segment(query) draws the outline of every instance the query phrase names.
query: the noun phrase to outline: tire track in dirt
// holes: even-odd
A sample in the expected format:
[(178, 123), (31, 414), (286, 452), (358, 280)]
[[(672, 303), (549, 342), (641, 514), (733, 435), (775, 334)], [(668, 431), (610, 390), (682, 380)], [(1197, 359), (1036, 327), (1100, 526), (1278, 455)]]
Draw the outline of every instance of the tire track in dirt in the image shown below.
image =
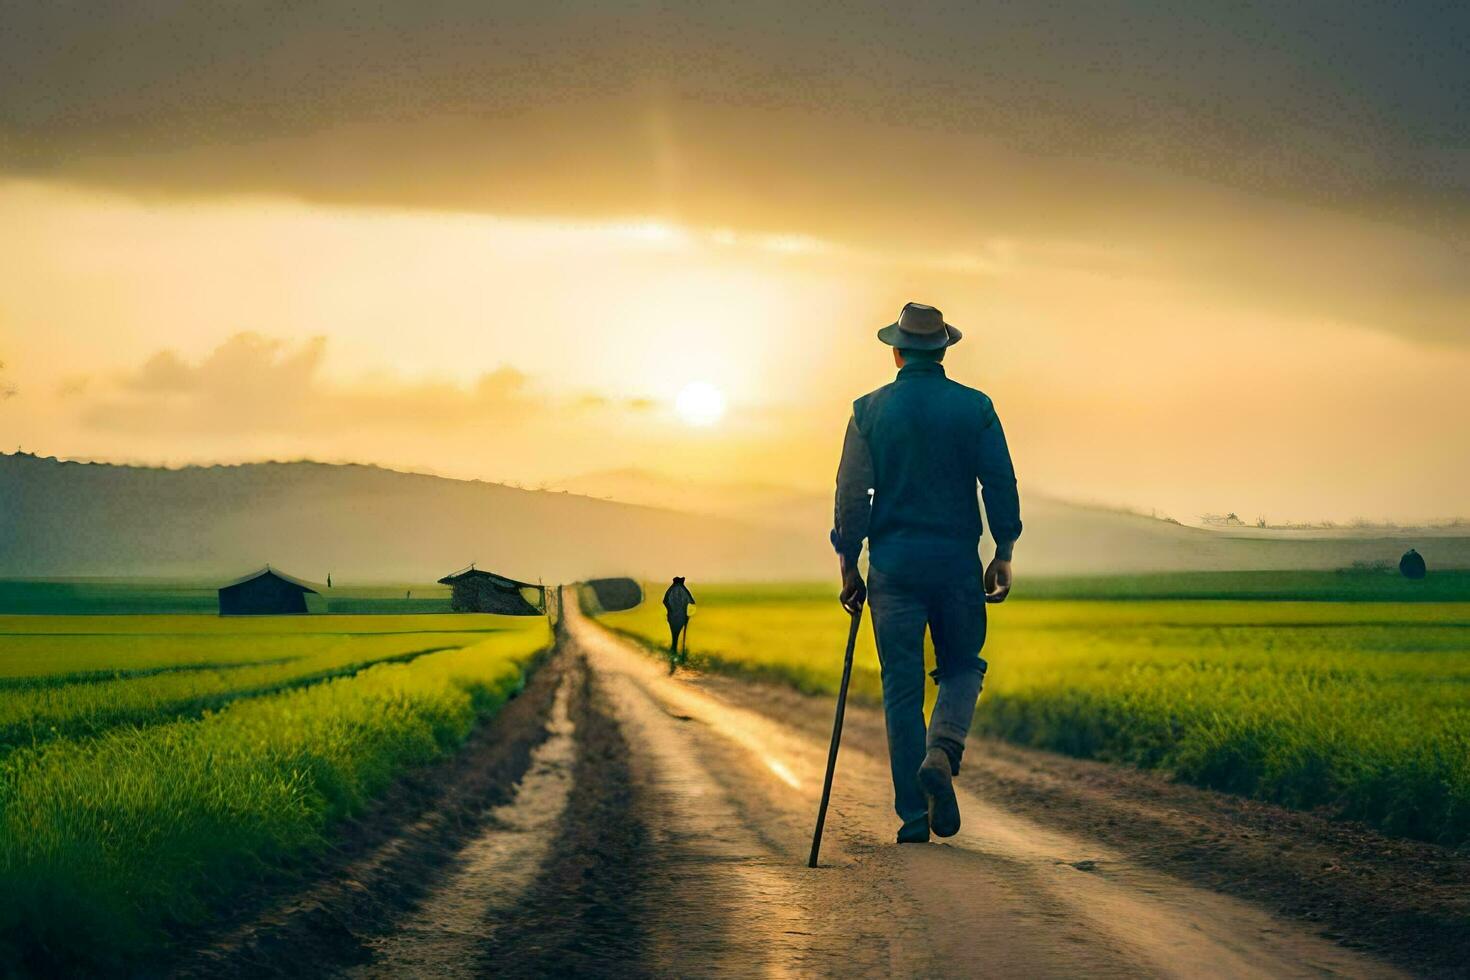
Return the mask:
[(629, 977), (642, 975), (646, 935), (642, 923), (646, 883), (647, 830), (639, 818), (638, 788), (628, 766), (629, 749), (604, 693), (594, 683), (579, 650), (573, 645), (564, 649), (575, 671), (569, 691), (578, 736), (570, 794), (542, 868), (515, 907), (500, 906), (486, 923), (475, 966), (480, 976), (535, 977), (568, 976)]
[(585, 671), (572, 666), (560, 678), (545, 727), (548, 737), (533, 751), (530, 765), (510, 802), (490, 809), (484, 818), (485, 830), (461, 849), (454, 862), (457, 866), (392, 933), (366, 943), (372, 953), (371, 962), (346, 973), (355, 978), (419, 975), (452, 978), (477, 976), (477, 954), (487, 935), (486, 918), (518, 903), (531, 888), (553, 843), (573, 787), (572, 764), (577, 751), (576, 728), (568, 712), (571, 686), (585, 682)]

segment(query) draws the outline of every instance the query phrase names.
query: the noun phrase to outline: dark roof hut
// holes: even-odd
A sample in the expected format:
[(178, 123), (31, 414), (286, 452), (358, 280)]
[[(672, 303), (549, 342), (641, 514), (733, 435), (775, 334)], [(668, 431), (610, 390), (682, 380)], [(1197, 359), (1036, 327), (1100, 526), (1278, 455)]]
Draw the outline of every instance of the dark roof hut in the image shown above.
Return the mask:
[(220, 587), (218, 591), (220, 615), (262, 615), (305, 614), (309, 612), (306, 595), (319, 595), (319, 588), (315, 585), (273, 569), (267, 566)]
[(451, 586), (451, 609), (456, 612), (477, 612), (507, 615), (541, 615), (545, 608), (545, 592), (542, 586), (522, 582), (490, 572), (477, 569), (473, 563), (468, 567), (441, 578), (438, 583)]

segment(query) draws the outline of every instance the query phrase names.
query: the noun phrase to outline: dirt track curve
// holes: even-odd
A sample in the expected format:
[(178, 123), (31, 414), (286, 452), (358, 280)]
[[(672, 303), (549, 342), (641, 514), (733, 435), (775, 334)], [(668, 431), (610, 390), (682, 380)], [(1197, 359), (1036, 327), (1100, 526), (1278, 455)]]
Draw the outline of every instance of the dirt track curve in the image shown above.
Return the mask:
[(692, 683), (582, 616), (568, 603), (560, 648), (517, 702), (521, 745), (470, 771), (442, 771), (436, 778), (462, 790), (432, 803), (430, 815), (363, 844), (318, 885), (271, 915), (245, 923), (181, 969), (185, 975), (496, 976), (967, 976), (1380, 977), (1401, 975), (1388, 965), (1241, 900), (1159, 871), (1093, 834), (1063, 830), (961, 789), (964, 828), (947, 843), (895, 847), (887, 771), (869, 732), (844, 745), (819, 870), (804, 866), (827, 749), (823, 720), (781, 718), (789, 706), (814, 706), (795, 695), (787, 706), (727, 682)]

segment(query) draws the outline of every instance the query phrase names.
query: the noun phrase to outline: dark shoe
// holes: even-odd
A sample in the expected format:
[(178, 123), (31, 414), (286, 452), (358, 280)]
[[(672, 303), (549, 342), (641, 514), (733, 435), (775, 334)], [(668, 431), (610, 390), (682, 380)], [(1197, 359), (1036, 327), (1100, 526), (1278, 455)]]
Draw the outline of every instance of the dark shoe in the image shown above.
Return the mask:
[(927, 818), (919, 818), (919, 819), (907, 822), (898, 831), (896, 840), (898, 844), (913, 843), (927, 843), (930, 839), (930, 832)]
[(949, 755), (941, 748), (936, 746), (929, 749), (925, 759), (918, 772), (920, 787), (928, 799), (929, 822), (934, 834), (942, 838), (950, 837), (957, 833), (961, 824), (960, 814), (952, 783), (952, 764)]
[(960, 771), (960, 763), (964, 749), (963, 744), (944, 737), (937, 737), (930, 746), (931, 749), (935, 747), (941, 748), (946, 754), (949, 760), (951, 775), (958, 776)]

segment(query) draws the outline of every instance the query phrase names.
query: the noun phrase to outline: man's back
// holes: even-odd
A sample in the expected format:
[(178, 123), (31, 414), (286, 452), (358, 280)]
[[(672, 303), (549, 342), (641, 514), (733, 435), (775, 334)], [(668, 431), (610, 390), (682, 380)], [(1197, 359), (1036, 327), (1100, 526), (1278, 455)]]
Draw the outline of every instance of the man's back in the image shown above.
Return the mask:
[(670, 618), (688, 619), (688, 606), (694, 603), (694, 597), (681, 578), (675, 580), (666, 591), (663, 598), (663, 603)]
[[(860, 445), (844, 447), (844, 468), (852, 470), (839, 488), (838, 535), (848, 539), (848, 531), (867, 530), (872, 565), (887, 574), (914, 579), (948, 579), (979, 572), (978, 544), (983, 530), (976, 490), (977, 480), (982, 486), (993, 535), (1006, 552), (1021, 530), (1014, 473), (1002, 428), (988, 396), (947, 378), (942, 365), (927, 360), (905, 363), (895, 381), (855, 401), (849, 441), (856, 437)], [(872, 487), (871, 514), (863, 514), (867, 501), (862, 496)]]

